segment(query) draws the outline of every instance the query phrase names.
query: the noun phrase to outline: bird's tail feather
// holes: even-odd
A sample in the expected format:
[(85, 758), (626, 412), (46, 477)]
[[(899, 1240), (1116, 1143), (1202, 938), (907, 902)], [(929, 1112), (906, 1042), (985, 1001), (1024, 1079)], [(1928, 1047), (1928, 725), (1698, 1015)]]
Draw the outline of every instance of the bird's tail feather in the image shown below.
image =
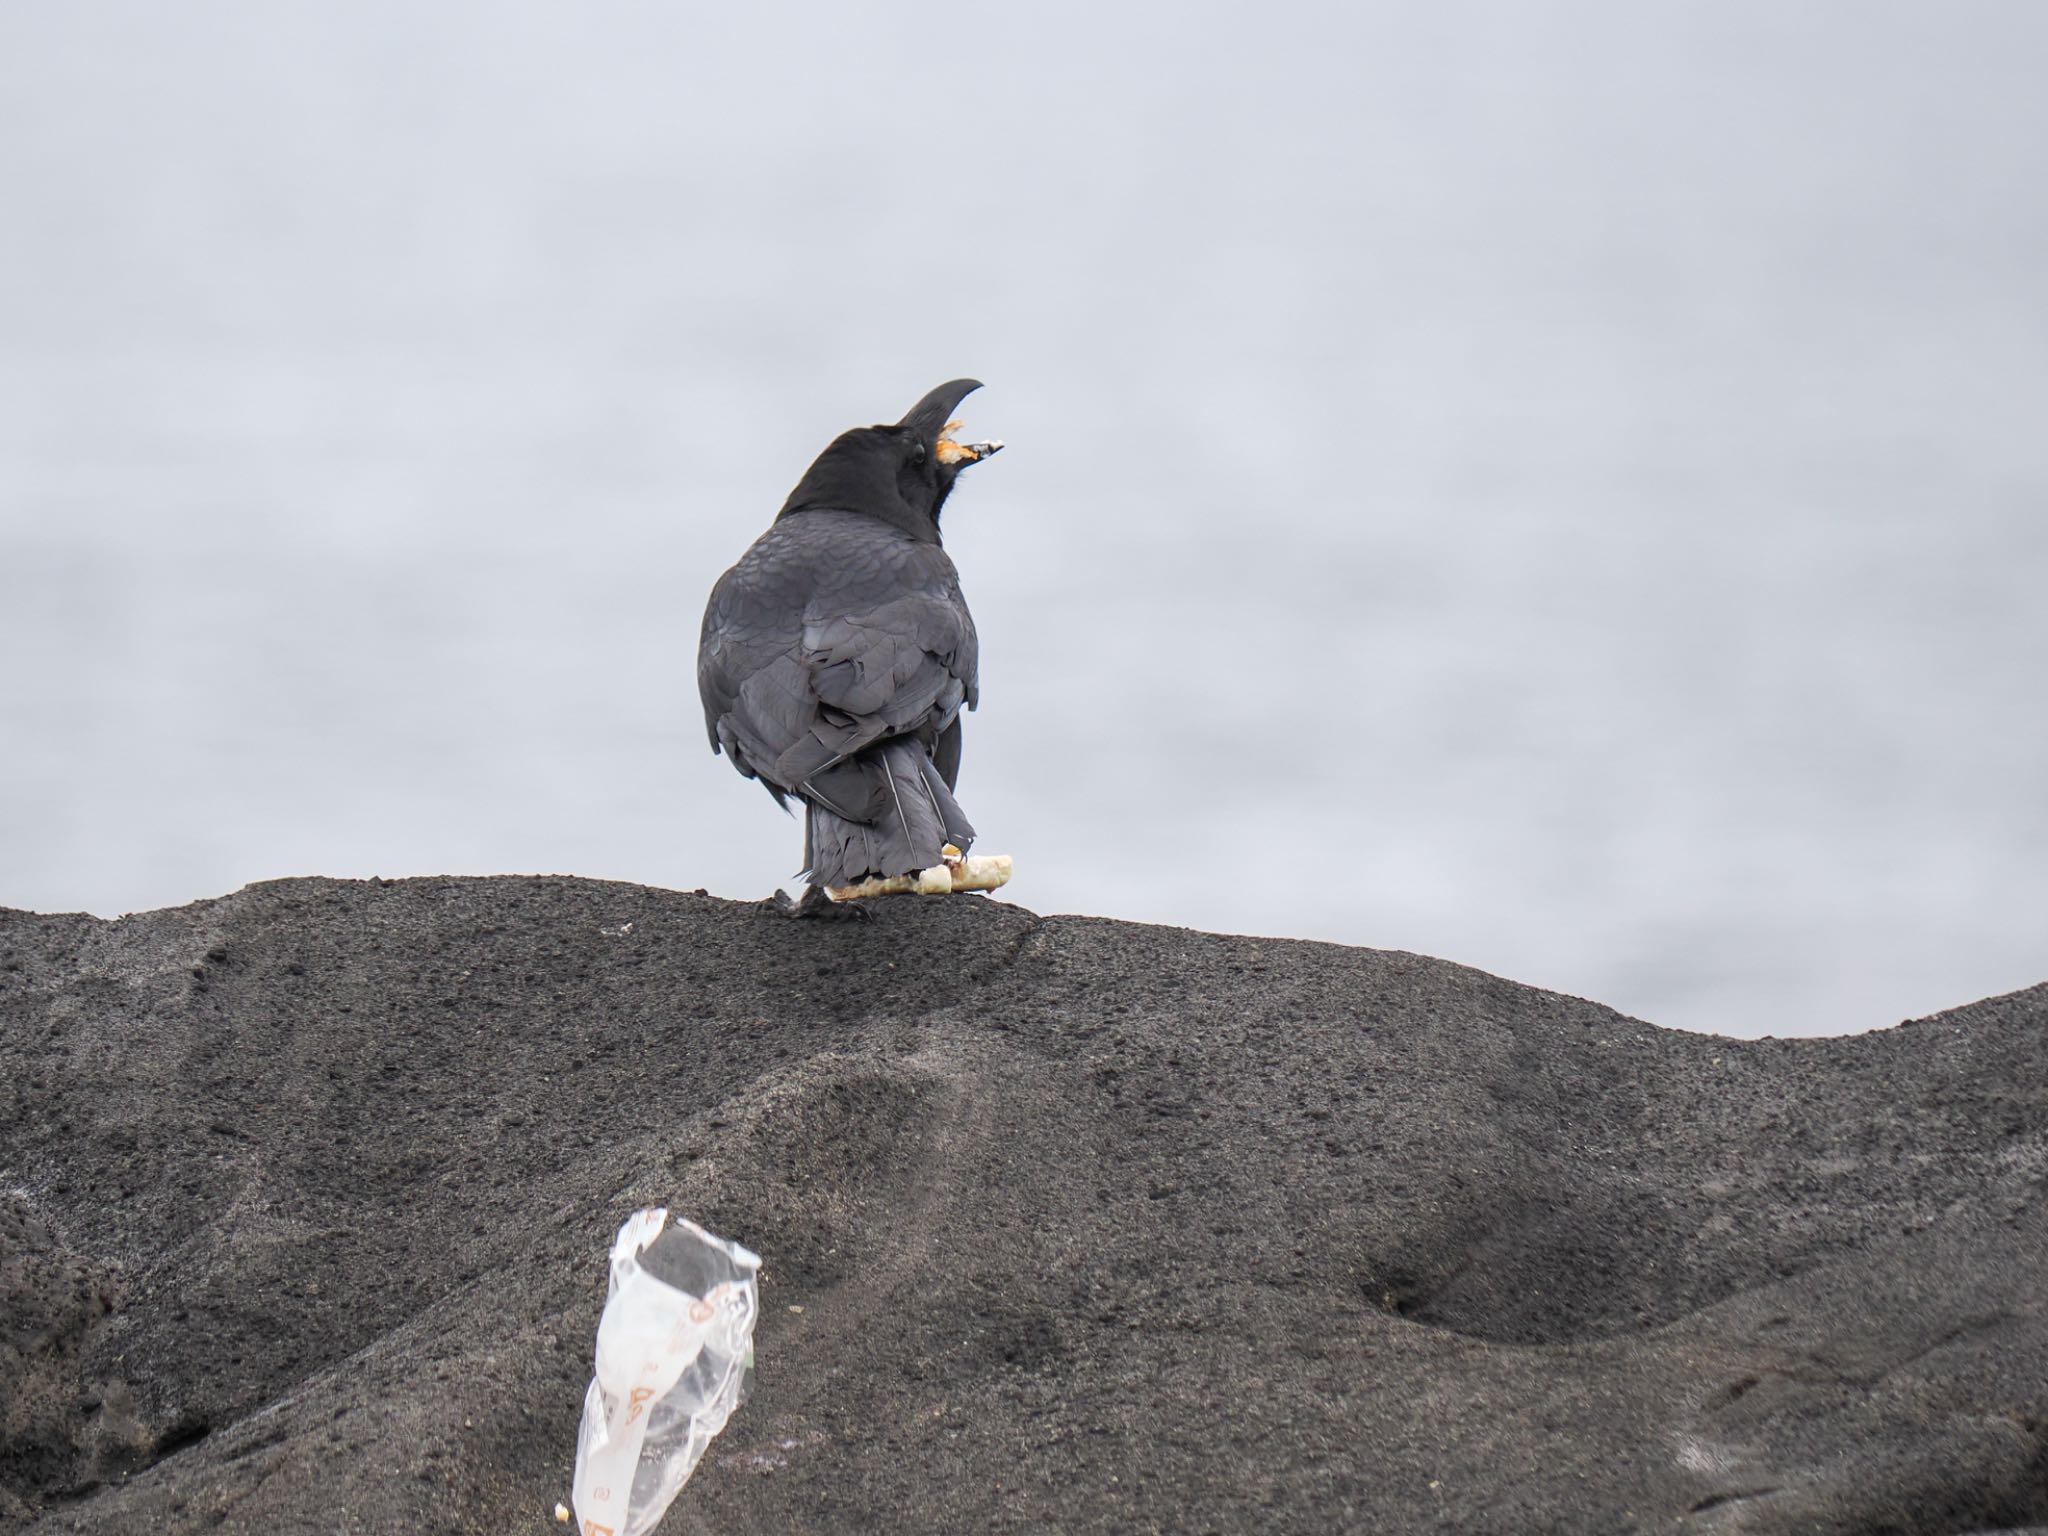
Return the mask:
[(915, 738), (901, 737), (880, 743), (830, 771), (831, 785), (817, 784), (816, 789), (830, 794), (807, 794), (805, 878), (815, 885), (841, 886), (873, 876), (885, 878), (925, 869), (940, 862), (943, 845), (950, 843), (963, 851), (971, 845), (975, 833), (925, 748)]

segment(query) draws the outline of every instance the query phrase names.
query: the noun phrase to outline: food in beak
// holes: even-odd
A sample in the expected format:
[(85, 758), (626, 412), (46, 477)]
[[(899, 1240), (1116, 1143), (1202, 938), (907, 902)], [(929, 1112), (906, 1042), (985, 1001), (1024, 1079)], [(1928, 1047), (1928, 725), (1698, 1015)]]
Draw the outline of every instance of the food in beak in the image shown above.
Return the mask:
[(956, 420), (947, 424), (941, 431), (936, 447), (936, 455), (940, 464), (949, 465), (977, 461), (991, 456), (1005, 446), (1001, 440), (962, 444), (953, 439), (952, 435), (963, 424)]

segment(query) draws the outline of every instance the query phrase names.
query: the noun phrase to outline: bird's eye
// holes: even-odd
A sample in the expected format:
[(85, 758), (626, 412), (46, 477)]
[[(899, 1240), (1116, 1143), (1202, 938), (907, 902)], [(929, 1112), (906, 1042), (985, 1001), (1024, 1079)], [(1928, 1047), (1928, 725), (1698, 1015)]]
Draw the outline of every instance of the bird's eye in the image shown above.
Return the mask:
[(920, 442), (914, 446), (911, 461), (914, 466), (922, 466), (927, 459), (928, 451), (925, 445)]

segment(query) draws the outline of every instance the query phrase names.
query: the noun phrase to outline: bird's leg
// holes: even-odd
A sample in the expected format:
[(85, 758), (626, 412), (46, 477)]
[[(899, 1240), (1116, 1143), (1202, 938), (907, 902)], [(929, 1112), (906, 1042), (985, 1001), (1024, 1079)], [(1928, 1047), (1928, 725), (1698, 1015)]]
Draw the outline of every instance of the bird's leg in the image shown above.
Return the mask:
[(778, 888), (772, 899), (776, 910), (791, 918), (849, 919), (873, 921), (874, 913), (858, 902), (834, 902), (823, 888), (814, 884), (806, 886), (802, 896), (794, 900)]

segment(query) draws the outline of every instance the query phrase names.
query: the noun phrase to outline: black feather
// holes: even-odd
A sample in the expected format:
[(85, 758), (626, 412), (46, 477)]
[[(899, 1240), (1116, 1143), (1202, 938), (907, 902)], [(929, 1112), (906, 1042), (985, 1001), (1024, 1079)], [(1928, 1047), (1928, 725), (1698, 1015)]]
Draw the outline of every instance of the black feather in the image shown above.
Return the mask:
[(856, 429), (837, 438), (800, 481), (771, 527), (713, 587), (701, 634), (697, 674), (711, 744), (782, 803), (791, 795), (806, 803), (806, 877), (819, 886), (911, 872), (938, 862), (944, 842), (966, 849), (975, 834), (953, 796), (961, 757), (961, 712), (977, 704), (978, 639), (952, 562), (940, 545), (938, 516), (964, 463), (938, 463), (939, 432), (974, 381), (960, 380), (933, 391), (895, 426)]

